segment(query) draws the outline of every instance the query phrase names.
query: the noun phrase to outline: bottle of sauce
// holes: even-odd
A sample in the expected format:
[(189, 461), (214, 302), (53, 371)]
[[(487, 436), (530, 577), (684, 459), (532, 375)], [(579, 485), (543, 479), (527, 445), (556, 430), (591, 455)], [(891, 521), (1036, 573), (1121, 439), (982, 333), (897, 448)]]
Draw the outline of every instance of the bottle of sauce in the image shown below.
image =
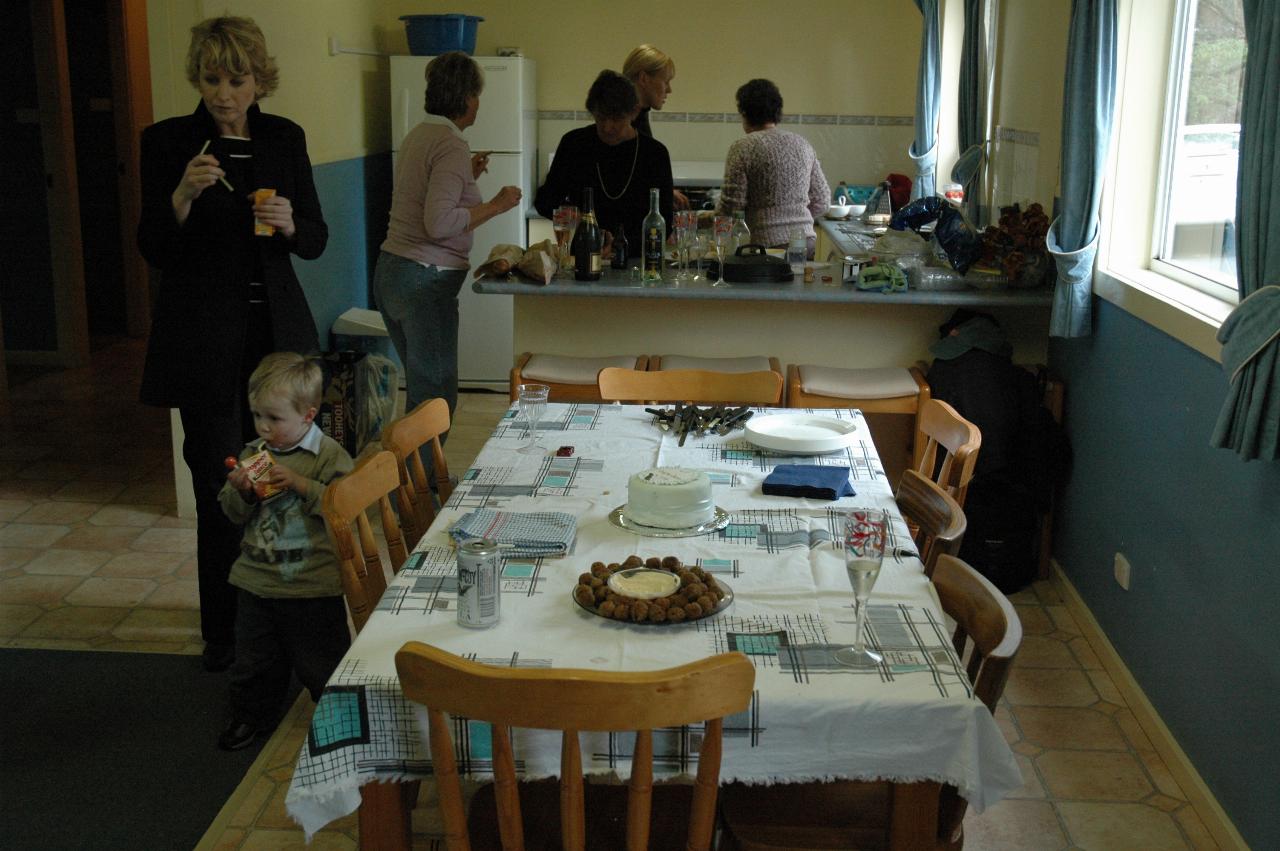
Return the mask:
[(628, 244), (623, 223), (619, 222), (614, 230), (613, 249), (611, 268), (618, 270), (626, 270), (628, 257)]
[(574, 259), (575, 279), (581, 281), (598, 281), (601, 277), (602, 269), (601, 256), (603, 240), (601, 231), (594, 212), (594, 196), (592, 187), (585, 187), (583, 191), (581, 220), (574, 234), (571, 249)]
[(660, 282), (662, 278), (663, 257), (666, 239), (666, 224), (659, 207), (659, 188), (650, 188), (650, 209), (642, 224), (643, 242), (643, 280), (647, 282)]

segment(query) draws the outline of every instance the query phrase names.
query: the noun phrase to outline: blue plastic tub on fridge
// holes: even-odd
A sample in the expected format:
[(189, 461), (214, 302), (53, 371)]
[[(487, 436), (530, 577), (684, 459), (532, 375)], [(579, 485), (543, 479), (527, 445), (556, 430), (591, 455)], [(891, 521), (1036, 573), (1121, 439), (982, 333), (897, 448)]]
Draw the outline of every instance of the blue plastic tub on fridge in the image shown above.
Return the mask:
[(437, 55), (451, 51), (462, 51), (470, 55), (474, 53), (476, 40), (477, 26), (483, 17), (461, 14), (423, 14), (400, 16), (405, 23), (409, 50), (412, 55)]

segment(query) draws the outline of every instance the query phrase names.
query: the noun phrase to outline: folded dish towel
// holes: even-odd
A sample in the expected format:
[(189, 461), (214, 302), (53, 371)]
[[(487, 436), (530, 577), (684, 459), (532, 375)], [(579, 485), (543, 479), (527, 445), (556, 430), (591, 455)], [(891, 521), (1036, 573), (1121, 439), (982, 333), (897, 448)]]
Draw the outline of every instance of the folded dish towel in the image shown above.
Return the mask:
[(850, 468), (842, 466), (793, 465), (777, 465), (764, 481), (761, 490), (766, 494), (833, 500), (841, 497), (854, 495), (855, 491), (849, 480)]
[(478, 509), (459, 518), (449, 532), (459, 544), (473, 539), (488, 538), (495, 540), (505, 556), (564, 555), (572, 544), (576, 534), (576, 520), (574, 516), (563, 512), (507, 512), (488, 509)]

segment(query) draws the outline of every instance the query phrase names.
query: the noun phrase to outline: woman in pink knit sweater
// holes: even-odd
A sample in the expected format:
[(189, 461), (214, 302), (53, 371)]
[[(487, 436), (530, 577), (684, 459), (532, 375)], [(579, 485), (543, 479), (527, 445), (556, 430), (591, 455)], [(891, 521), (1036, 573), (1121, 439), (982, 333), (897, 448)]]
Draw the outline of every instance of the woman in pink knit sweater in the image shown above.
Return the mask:
[(753, 242), (772, 247), (785, 246), (798, 229), (808, 240), (808, 256), (812, 259), (816, 238), (814, 219), (826, 211), (829, 204), (830, 190), (815, 152), (807, 140), (797, 134), (778, 128), (782, 113), (782, 97), (776, 85), (767, 79), (752, 79), (737, 90), (736, 101), (746, 136), (731, 145), (727, 156), (721, 197), (715, 212), (726, 215), (744, 209)]

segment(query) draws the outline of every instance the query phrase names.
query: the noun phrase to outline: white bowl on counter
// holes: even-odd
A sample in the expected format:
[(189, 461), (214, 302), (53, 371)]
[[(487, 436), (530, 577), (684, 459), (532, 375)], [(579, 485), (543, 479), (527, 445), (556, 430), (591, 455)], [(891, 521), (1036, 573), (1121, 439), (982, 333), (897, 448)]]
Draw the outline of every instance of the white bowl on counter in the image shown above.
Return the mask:
[(847, 205), (830, 205), (826, 214), (827, 219), (845, 219), (851, 212), (854, 206), (845, 204)]

